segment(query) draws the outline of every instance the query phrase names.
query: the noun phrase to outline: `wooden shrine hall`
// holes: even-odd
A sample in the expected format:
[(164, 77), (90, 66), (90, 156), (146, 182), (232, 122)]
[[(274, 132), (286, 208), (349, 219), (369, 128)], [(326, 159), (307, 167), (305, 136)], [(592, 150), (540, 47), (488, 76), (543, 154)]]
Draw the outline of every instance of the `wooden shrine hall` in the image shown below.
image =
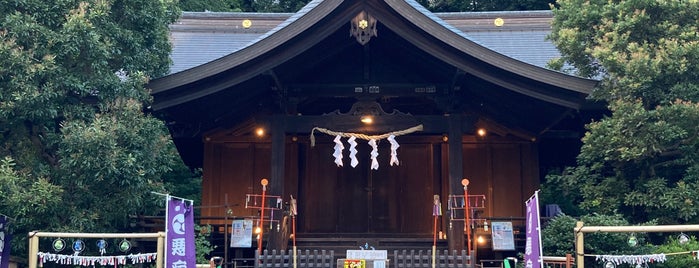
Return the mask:
[[(224, 45), (188, 50), (190, 54), (206, 54), (218, 49), (232, 49), (220, 57), (175, 70), (171, 74), (150, 81), (153, 97), (152, 112), (167, 122), (180, 154), (188, 165), (203, 168), (202, 217), (222, 217), (228, 214), (237, 217), (258, 217), (259, 210), (246, 208), (246, 196), (262, 192), (261, 179), (268, 178), (266, 193), (288, 202), (292, 196), (298, 201), (297, 238), (324, 238), (328, 243), (349, 235), (372, 241), (385, 237), (433, 240), (433, 196), (439, 195), (443, 213), (438, 222), (441, 242), (450, 249), (465, 249), (464, 212), (447, 208), (459, 206), (449, 201), (449, 195), (464, 195), (463, 178), (469, 178), (468, 193), (483, 196), (471, 216), (479, 219), (524, 216), (524, 201), (538, 189), (541, 176), (540, 158), (555, 158), (557, 151), (540, 149), (542, 139), (567, 131), (574, 134), (569, 139), (579, 143), (583, 121), (580, 112), (597, 81), (564, 74), (502, 54), (476, 41), (462, 29), (486, 22), (490, 27), (494, 18), (462, 20), (459, 26), (450, 14), (434, 15), (413, 0), (314, 0), (296, 14), (237, 14), (226, 20), (213, 13), (200, 13), (203, 20), (218, 21), (216, 31), (234, 37)], [(288, 232), (266, 231), (266, 249), (284, 249), (289, 245)], [(189, 30), (192, 44), (212, 41), (203, 38), (185, 18), (170, 29)], [(264, 215), (278, 225), (283, 212)], [(378, 156), (372, 158), (373, 144), (364, 138), (374, 139)], [(505, 19), (502, 30), (518, 21)], [(231, 48), (238, 40), (250, 41)], [(206, 222), (223, 224), (223, 219)], [(372, 123), (362, 122), (369, 117)]]

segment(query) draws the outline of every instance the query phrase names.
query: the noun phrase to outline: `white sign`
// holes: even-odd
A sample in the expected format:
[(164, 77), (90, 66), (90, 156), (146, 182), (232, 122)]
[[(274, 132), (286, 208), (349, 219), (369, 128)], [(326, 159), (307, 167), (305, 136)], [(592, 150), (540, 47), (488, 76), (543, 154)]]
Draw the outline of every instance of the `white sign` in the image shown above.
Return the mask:
[(252, 247), (252, 242), (253, 220), (251, 219), (246, 219), (242, 220), (232, 220), (232, 227), (230, 247), (243, 248), (248, 248)]
[(384, 260), (388, 259), (387, 250), (348, 250), (346, 251), (347, 259), (354, 259), (375, 260)]
[(492, 240), (493, 250), (515, 250), (512, 222), (492, 222)]

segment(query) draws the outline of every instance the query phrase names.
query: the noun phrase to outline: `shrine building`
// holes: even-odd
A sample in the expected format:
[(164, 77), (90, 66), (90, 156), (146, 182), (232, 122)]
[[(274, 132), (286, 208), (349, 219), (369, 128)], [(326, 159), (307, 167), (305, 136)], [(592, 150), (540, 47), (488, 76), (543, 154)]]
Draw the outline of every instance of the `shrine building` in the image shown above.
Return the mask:
[(149, 82), (154, 100), (150, 112), (166, 121), (184, 163), (203, 170), (201, 217), (209, 219), (202, 223), (224, 225), (229, 218), (259, 218), (256, 195), (263, 193), (262, 178), (267, 179), (266, 195), (280, 197), (278, 209), (275, 200), (267, 200), (265, 248), (285, 250), (288, 246), (288, 227), (283, 220), (291, 197), (297, 200), (296, 237), (301, 246), (328, 243), (355, 249), (366, 242), (381, 248), (424, 242), (430, 246), (434, 232), (433, 198), (438, 194), (442, 212), (437, 225), (441, 248), (466, 249), (463, 178), (469, 180), (470, 227), (475, 237), (489, 221), (524, 218), (526, 200), (538, 189), (547, 169), (575, 159), (585, 124), (589, 122), (587, 97), (599, 82), (547, 69), (546, 62), (560, 54), (546, 38), (552, 17), (551, 11), (455, 13), (432, 13), (413, 0), (313, 0), (296, 14), (187, 12), (170, 28), (173, 45), (171, 73)]

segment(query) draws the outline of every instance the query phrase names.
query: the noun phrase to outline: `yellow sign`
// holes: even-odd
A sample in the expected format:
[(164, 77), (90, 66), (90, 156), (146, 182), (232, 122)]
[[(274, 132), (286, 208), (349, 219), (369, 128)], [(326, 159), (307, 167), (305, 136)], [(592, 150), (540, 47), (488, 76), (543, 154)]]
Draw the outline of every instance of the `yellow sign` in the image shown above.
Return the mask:
[(363, 260), (346, 260), (345, 259), (343, 268), (365, 268), (366, 266), (366, 260), (362, 259)]

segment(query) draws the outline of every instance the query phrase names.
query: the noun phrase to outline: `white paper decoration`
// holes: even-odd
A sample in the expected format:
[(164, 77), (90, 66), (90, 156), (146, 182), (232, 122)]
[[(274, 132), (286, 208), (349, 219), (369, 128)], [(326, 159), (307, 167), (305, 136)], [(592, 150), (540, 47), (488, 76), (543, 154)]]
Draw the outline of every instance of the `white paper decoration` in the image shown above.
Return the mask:
[(387, 139), (391, 145), (391, 155), (390, 160), (389, 162), (390, 166), (397, 165), (399, 165), (399, 162), (397, 156), (397, 150), (400, 146), (395, 139), (395, 137), (394, 135), (390, 135)]
[(342, 159), (343, 157), (342, 152), (344, 148), (344, 144), (343, 146), (341, 139), (341, 135), (340, 137), (339, 135), (335, 137), (334, 141), (336, 145), (334, 147), (334, 151), (333, 155), (335, 159), (334, 163), (336, 163), (338, 167), (343, 166), (343, 162)]
[(357, 147), (356, 137), (353, 136), (348, 139), (348, 143), (350, 144), (350, 152), (349, 156), (351, 161), (351, 165), (353, 168), (357, 166), (358, 164), (358, 160), (356, 156), (357, 152), (356, 145)]
[(377, 170), (379, 166), (377, 159), (378, 154), (378, 150), (376, 140), (372, 139), (367, 143), (372, 147), (372, 150), (370, 154), (371, 160), (371, 169), (373, 170)]

